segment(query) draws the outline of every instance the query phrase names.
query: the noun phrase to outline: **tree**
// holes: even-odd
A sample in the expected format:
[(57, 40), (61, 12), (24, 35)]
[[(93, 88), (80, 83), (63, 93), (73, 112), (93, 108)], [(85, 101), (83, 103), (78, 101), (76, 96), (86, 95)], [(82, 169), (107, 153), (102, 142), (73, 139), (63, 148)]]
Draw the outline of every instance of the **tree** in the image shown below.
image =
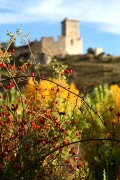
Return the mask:
[(89, 49), (88, 47), (87, 53), (89, 54), (93, 54), (94, 55), (95, 54), (95, 50), (94, 49), (90, 47)]

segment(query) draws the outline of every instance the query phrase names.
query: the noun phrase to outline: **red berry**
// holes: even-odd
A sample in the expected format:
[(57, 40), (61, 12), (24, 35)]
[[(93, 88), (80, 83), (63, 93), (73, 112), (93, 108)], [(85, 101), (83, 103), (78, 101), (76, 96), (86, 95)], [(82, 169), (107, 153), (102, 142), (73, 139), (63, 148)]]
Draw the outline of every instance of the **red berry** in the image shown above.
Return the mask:
[(44, 119), (40, 119), (40, 123), (43, 124), (45, 123), (45, 120)]
[(49, 128), (51, 127), (47, 126), (44, 128), (49, 131), (51, 129)]
[(74, 160), (77, 161), (78, 159), (78, 157), (74, 157)]
[(66, 160), (66, 163), (69, 163), (69, 160)]
[(3, 62), (1, 64), (0, 62), (0, 67), (3, 68), (7, 67), (6, 66)]
[(63, 141), (63, 145), (67, 145), (68, 143), (68, 142), (65, 138)]
[(45, 145), (46, 143), (46, 141), (44, 140), (42, 140), (42, 144)]
[(83, 164), (82, 163), (78, 163), (77, 166), (77, 168), (82, 167), (83, 167)]
[(32, 72), (31, 76), (35, 76), (34, 72), (33, 74)]
[(14, 65), (10, 64), (8, 65), (10, 70), (14, 70)]
[(69, 70), (64, 70), (64, 73), (69, 74)]
[(68, 71), (70, 72), (68, 73), (72, 73), (72, 69)]
[(80, 133), (78, 132), (74, 133), (77, 135), (75, 136), (80, 136)]
[(42, 95), (42, 98), (45, 99), (45, 97), (46, 96)]
[(19, 71), (24, 72), (24, 68), (21, 66), (19, 66), (18, 69)]
[(60, 128), (60, 132), (64, 132), (66, 130), (64, 128)]
[(14, 53), (15, 53), (15, 49), (12, 49), (11, 52)]
[(73, 123), (76, 124), (78, 124), (78, 122), (74, 119), (73, 118)]
[(18, 102), (21, 103), (22, 102), (22, 98), (20, 97), (18, 97)]
[(30, 67), (32, 66), (32, 63), (28, 63), (27, 66)]

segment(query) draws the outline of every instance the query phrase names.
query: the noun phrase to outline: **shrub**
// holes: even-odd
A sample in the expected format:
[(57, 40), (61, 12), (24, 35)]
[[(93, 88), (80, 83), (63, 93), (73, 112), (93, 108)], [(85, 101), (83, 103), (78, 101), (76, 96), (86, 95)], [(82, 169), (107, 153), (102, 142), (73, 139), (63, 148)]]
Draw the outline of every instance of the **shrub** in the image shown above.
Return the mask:
[[(83, 165), (80, 166), (79, 162), (73, 167), (73, 158), (76, 154), (77, 146), (73, 147), (72, 142), (80, 139), (80, 133), (86, 122), (81, 122), (79, 117), (80, 113), (79, 109), (81, 106), (81, 99), (79, 95), (79, 91), (75, 88), (74, 84), (68, 85), (66, 80), (66, 76), (69, 76), (73, 71), (66, 69), (66, 67), (55, 62), (54, 65), (55, 78), (48, 80), (39, 75), (39, 64), (35, 65), (33, 62), (27, 61), (17, 68), (15, 64), (11, 64), (15, 51), (6, 49), (3, 52), (1, 49), (0, 66), (4, 76), (2, 76), (1, 84), (0, 107), (1, 105), (0, 114), (1, 142), (1, 159), (0, 170), (2, 179), (28, 179), (51, 178), (62, 178), (61, 173), (65, 178), (69, 173), (71, 171), (73, 175), (74, 168), (81, 169)], [(14, 41), (14, 36), (10, 33), (11, 41)], [(23, 89), (21, 83), (26, 84), (28, 79), (28, 83)], [(62, 168), (66, 166), (66, 171)], [(70, 159), (68, 164), (66, 161)], [(40, 79), (40, 82), (36, 81)]]
[[(9, 32), (10, 40), (8, 44), (0, 50), (0, 65), (1, 71), (0, 90), (1, 88), (0, 97), (0, 156), (0, 178), (3, 179), (69, 179), (103, 179), (113, 177), (109, 170), (111, 170), (111, 164), (119, 152), (117, 148), (119, 148), (119, 123), (120, 113), (118, 110), (119, 106), (114, 101), (115, 98), (107, 85), (103, 87), (101, 86), (95, 88), (93, 94), (88, 94), (87, 98), (77, 90), (74, 84), (68, 84), (67, 80), (73, 71), (66, 66), (61, 64), (54, 60), (52, 64), (53, 66), (53, 73), (52, 77), (48, 79), (41, 74), (41, 65), (36, 60), (32, 53), (33, 61), (28, 60), (16, 68), (16, 63), (13, 61), (15, 53), (14, 49), (9, 50), (10, 44), (13, 43), (18, 36), (22, 36), (22, 42), (25, 43), (25, 38), (28, 36), (23, 36), (21, 30), (18, 28), (16, 36)], [(119, 165), (119, 161), (114, 165), (116, 166), (115, 171)]]

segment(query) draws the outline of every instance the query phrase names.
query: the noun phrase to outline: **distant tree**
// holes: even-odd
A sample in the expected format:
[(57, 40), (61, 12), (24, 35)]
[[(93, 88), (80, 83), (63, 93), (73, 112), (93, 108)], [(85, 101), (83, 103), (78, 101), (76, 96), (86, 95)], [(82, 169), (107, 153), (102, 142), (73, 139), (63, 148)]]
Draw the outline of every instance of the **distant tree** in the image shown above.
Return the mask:
[[(1, 42), (3, 43), (0, 43), (0, 49), (4, 51), (7, 47), (7, 44), (5, 42)], [(15, 42), (12, 42), (9, 47), (9, 50), (15, 49), (16, 47), (16, 46)]]
[(112, 55), (108, 53), (108, 54), (105, 55), (110, 56)]
[(90, 48), (87, 49), (87, 53), (90, 54), (95, 54), (95, 50), (94, 49), (90, 47)]
[(5, 42), (1, 42), (0, 45), (0, 49), (4, 51), (4, 50), (6, 47), (6, 43)]

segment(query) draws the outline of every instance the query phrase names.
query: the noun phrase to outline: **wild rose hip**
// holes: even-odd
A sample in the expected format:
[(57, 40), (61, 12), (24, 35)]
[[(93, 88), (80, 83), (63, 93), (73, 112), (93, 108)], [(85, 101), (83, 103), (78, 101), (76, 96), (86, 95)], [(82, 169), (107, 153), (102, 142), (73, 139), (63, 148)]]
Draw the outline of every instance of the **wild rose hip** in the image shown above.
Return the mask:
[(83, 169), (83, 164), (82, 163), (78, 163), (77, 165), (77, 169), (78, 168), (82, 167)]
[(64, 73), (69, 74), (73, 73), (72, 72), (72, 70), (64, 70)]
[(12, 49), (11, 52), (14, 53), (15, 53), (15, 49)]

